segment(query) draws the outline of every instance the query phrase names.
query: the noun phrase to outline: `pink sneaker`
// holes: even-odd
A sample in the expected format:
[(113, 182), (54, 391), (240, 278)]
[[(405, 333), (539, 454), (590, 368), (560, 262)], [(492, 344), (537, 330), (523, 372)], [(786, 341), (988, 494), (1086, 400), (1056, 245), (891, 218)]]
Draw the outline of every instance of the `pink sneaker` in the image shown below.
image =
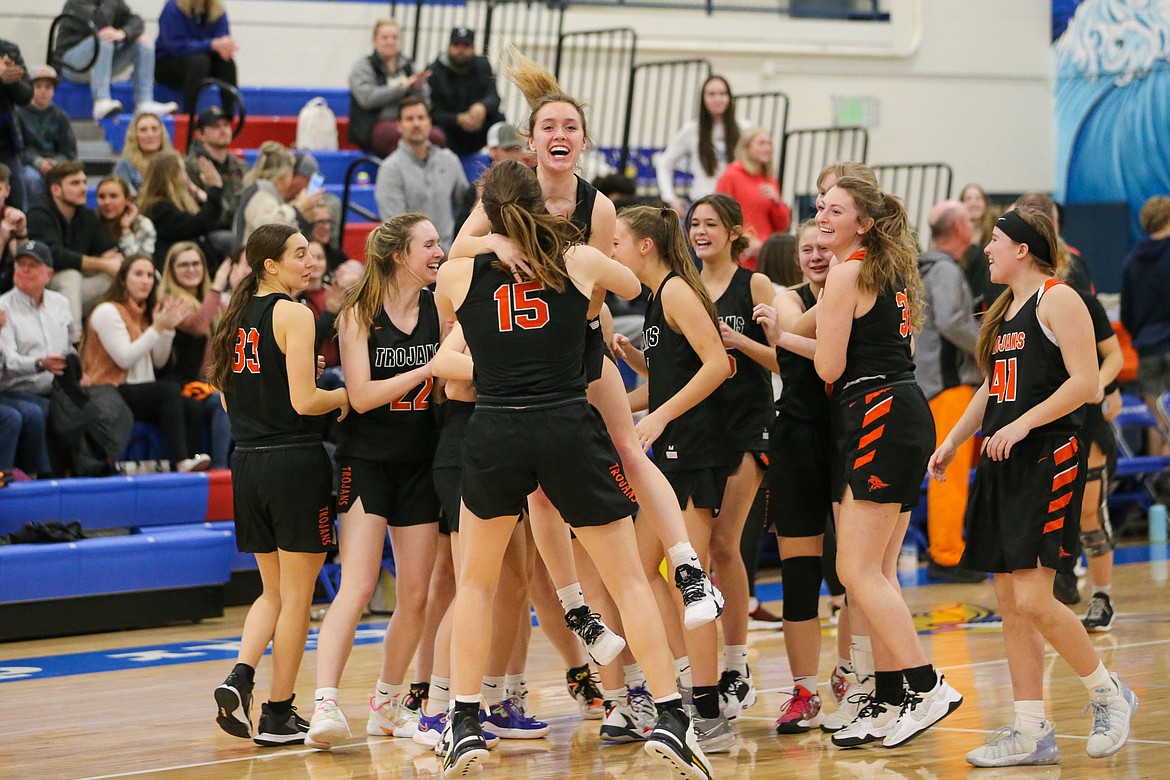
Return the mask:
[(798, 684), (790, 698), (783, 706), (780, 715), (777, 720), (775, 729), (778, 734), (806, 733), (812, 728), (820, 725), (823, 719), (821, 712), (821, 701), (819, 695), (806, 689)]

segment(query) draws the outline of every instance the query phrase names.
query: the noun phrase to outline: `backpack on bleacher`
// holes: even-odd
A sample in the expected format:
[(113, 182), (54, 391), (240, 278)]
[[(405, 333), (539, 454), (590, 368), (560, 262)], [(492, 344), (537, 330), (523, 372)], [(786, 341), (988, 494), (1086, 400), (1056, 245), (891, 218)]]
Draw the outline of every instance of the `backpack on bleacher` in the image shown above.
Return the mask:
[(315, 97), (306, 103), (297, 116), (296, 148), (302, 150), (325, 151), (338, 151), (339, 145), (336, 116), (323, 97)]

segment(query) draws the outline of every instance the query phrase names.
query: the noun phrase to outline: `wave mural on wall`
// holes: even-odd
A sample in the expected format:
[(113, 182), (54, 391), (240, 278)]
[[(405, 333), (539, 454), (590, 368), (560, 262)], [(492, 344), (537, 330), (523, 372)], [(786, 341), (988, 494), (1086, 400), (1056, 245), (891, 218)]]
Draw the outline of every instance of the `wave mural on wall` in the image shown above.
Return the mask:
[[(1056, 135), (1056, 198), (1066, 203), (1128, 202), (1131, 210), (1131, 233), (1140, 234), (1136, 216), (1145, 200), (1154, 195), (1170, 193), (1170, 0), (1082, 0), (1054, 44)], [(1054, 33), (1057, 12), (1067, 9), (1068, 2), (1054, 2)]]

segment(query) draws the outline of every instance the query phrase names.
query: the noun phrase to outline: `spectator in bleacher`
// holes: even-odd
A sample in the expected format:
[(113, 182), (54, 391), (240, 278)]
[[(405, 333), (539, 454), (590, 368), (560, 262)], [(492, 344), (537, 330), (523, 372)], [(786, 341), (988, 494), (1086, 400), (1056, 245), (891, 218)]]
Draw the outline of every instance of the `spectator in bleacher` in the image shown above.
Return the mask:
[(123, 255), (142, 254), (153, 255), (156, 246), (157, 234), (155, 226), (149, 218), (141, 214), (133, 198), (128, 182), (120, 176), (110, 175), (103, 178), (99, 183), (96, 194), (97, 202), (97, 212), (109, 236), (116, 241)]
[(172, 380), (178, 384), (184, 396), (198, 403), (203, 413), (202, 438), (208, 442), (212, 468), (227, 468), (231, 439), (230, 422), (220, 402), (220, 395), (207, 381), (210, 357), (209, 334), (223, 311), (232, 263), (223, 261), (212, 280), (203, 251), (193, 242), (183, 241), (173, 245), (166, 256), (162, 274), (162, 289), (165, 295), (171, 295), (187, 303), (187, 314), (177, 323), (170, 361), (159, 371), (158, 378)]
[[(354, 145), (384, 158), (397, 147), (400, 138), (399, 117), (402, 100), (411, 97), (430, 98), (429, 80), (431, 70), (418, 71), (414, 63), (400, 54), (400, 28), (394, 19), (381, 19), (375, 22), (373, 34), (374, 51), (354, 64), (349, 75), (350, 101), (348, 138)], [(443, 143), (440, 130), (432, 140), (439, 144)]]
[(174, 296), (157, 296), (154, 264), (149, 256), (138, 255), (127, 258), (122, 264), (108, 290), (90, 316), (80, 351), (85, 386), (114, 385), (137, 420), (153, 423), (161, 429), (170, 449), (173, 470), (182, 472), (204, 470), (210, 466), (210, 455), (196, 452), (193, 445), (200, 440), (202, 413), (198, 403), (184, 398), (177, 382), (156, 380), (155, 370), (165, 365), (170, 357), (176, 327), (191, 311), (190, 305)]
[[(914, 367), (915, 379), (929, 402), (939, 443), (959, 420), (983, 379), (974, 355), (980, 325), (975, 316), (973, 298), (961, 262), (972, 237), (973, 224), (963, 203), (948, 199), (935, 205), (929, 215), (931, 247), (919, 257), (918, 264), (925, 292), (926, 318), (915, 339)], [(983, 582), (987, 575), (959, 568), (959, 563), (965, 549), (963, 533), (970, 471), (976, 460), (977, 452), (972, 438), (959, 448), (948, 466), (946, 481), (930, 480), (927, 487), (928, 578), (948, 582)]]
[(232, 139), (231, 117), (218, 107), (213, 106), (200, 113), (196, 122), (197, 135), (187, 152), (186, 167), (189, 178), (201, 189), (206, 190), (208, 185), (203, 181), (198, 159), (207, 158), (218, 172), (222, 182), (222, 202), (218, 230), (231, 231), (237, 205), (244, 186), (243, 181), (249, 170), (247, 163), (228, 150)]
[(61, 24), (55, 45), (54, 58), (66, 64), (62, 74), (69, 81), (90, 82), (93, 98), (93, 118), (99, 120), (123, 110), (123, 103), (112, 98), (110, 88), (113, 77), (128, 67), (132, 68), (132, 76), (136, 112), (163, 115), (174, 113), (178, 107), (174, 102), (158, 102), (154, 100), (154, 59), (152, 47), (141, 38), (145, 29), (144, 21), (130, 9), (125, 0), (67, 0), (62, 13), (71, 14), (90, 21), (97, 29), (97, 57), (88, 73), (77, 71), (93, 60), (95, 43), (87, 28), (75, 23)]
[(1004, 287), (991, 284), (988, 261), (983, 251), (991, 237), (991, 233), (997, 215), (992, 208), (985, 192), (979, 184), (971, 183), (962, 188), (959, 199), (964, 205), (972, 222), (973, 230), (972, 244), (968, 248), (961, 260), (974, 300), (977, 311), (986, 311)]
[(132, 192), (136, 195), (141, 191), (147, 168), (152, 158), (161, 152), (170, 151), (172, 147), (170, 136), (158, 117), (145, 113), (138, 113), (127, 128), (121, 158), (115, 166), (113, 174), (122, 177), (129, 183)]
[(20, 243), (28, 238), (27, 220), (24, 212), (7, 202), (11, 189), (12, 171), (5, 165), (0, 162), (0, 294), (12, 288), (13, 267), (16, 248)]
[(50, 246), (55, 269), (50, 288), (64, 294), (70, 303), (72, 323), (70, 327), (71, 342), (75, 344), (81, 340), (83, 318), (106, 291), (124, 260), (116, 242), (106, 231), (97, 214), (86, 207), (87, 183), (83, 164), (79, 161), (69, 161), (56, 164), (45, 176), (49, 194), (32, 208), (28, 215), (28, 234)]
[(444, 250), (449, 249), (454, 236), (454, 214), (459, 203), (470, 187), (458, 157), (451, 150), (434, 146), (430, 139), (431, 120), (425, 101), (420, 96), (403, 100), (400, 117), (402, 144), (382, 162), (377, 172), (375, 195), (380, 216), (383, 220), (408, 211), (417, 211), (427, 215), (439, 233)]
[[(6, 319), (6, 325), (0, 328), (0, 353), (3, 369), (0, 373), (0, 410), (14, 410), (20, 418), (20, 445), (16, 462), (30, 475), (48, 475), (52, 469), (48, 450), (46, 423), (50, 406), (49, 395), (54, 377), (64, 372), (66, 356), (73, 351), (69, 338), (70, 306), (64, 296), (46, 288), (53, 274), (53, 259), (49, 247), (42, 242), (29, 240), (22, 243), (16, 251), (14, 288), (0, 296), (0, 319)], [(4, 468), (4, 460), (0, 457), (0, 469)]]
[[(722, 76), (712, 75), (703, 83), (698, 110), (698, 119), (686, 122), (656, 161), (656, 175), (661, 198), (683, 217), (687, 211), (687, 201), (674, 191), (675, 170), (689, 170), (693, 177), (689, 193), (691, 202), (715, 192), (716, 181), (733, 157), (740, 135), (751, 127), (751, 122), (736, 119), (734, 99), (728, 82)], [(687, 168), (679, 167), (685, 160)]]
[(6, 166), (13, 174), (9, 199), (13, 206), (26, 212), (30, 205), (20, 175), (21, 167), (19, 153), (22, 147), (22, 140), (17, 115), (17, 108), (28, 104), (33, 96), (33, 88), (18, 45), (10, 41), (0, 38), (0, 163)]
[[(184, 90), (183, 112), (189, 114), (195, 109), (199, 86), (204, 79), (212, 78), (237, 86), (237, 70), (233, 56), (239, 48), (230, 33), (228, 17), (221, 0), (167, 0), (159, 19), (159, 31), (155, 49), (155, 78), (158, 82)], [(234, 101), (226, 91), (220, 94), (224, 113), (230, 117), (234, 111)]]
[(180, 241), (195, 241), (208, 257), (214, 257), (217, 265), (224, 254), (214, 246), (209, 237), (218, 225), (222, 201), (221, 192), (222, 182), (216, 169), (207, 158), (198, 158), (207, 191), (197, 187), (188, 176), (183, 160), (176, 150), (169, 150), (154, 157), (148, 166), (146, 178), (139, 200), (141, 213), (151, 219), (157, 231), (158, 237), (153, 257), (161, 265), (172, 245)]
[(322, 204), (311, 210), (310, 230), (307, 236), (311, 240), (310, 250), (313, 243), (319, 244), (326, 259), (327, 270), (331, 272), (348, 259), (345, 253), (334, 245), (332, 237), (335, 222), (331, 213), (326, 205)]
[[(300, 195), (306, 192), (312, 178), (320, 173), (320, 166), (316, 158), (311, 152), (304, 150), (294, 151), (294, 168), (289, 193), (286, 197), (286, 201), (295, 202)], [(335, 228), (339, 226), (341, 211), (341, 201), (338, 196), (325, 190), (323, 185), (311, 195), (315, 195), (319, 204), (325, 206), (331, 216), (331, 236), (339, 235)], [(308, 237), (313, 229), (312, 216), (315, 206), (305, 211), (298, 211), (298, 223), (302, 233)]]
[(56, 86), (60, 81), (55, 69), (46, 65), (35, 69), (31, 76), (34, 92), (31, 102), (19, 110), (18, 117), (24, 146), (21, 155), (26, 196), (30, 203), (38, 201), (43, 197), (45, 187), (43, 175), (57, 162), (77, 159), (77, 144), (70, 120), (66, 112), (52, 102)]
[(791, 219), (790, 209), (782, 200), (778, 182), (773, 170), (774, 147), (769, 131), (761, 127), (746, 130), (740, 137), (735, 147), (735, 160), (729, 164), (717, 181), (715, 191), (732, 196), (741, 206), (744, 216), (745, 234), (749, 239), (749, 244), (740, 261), (742, 266), (754, 271), (760, 247), (772, 234), (787, 232)]
[(335, 322), (345, 295), (345, 290), (333, 281), (329, 272), (326, 255), (323, 247), (319, 242), (310, 240), (308, 250), (313, 262), (309, 283), (299, 298), (314, 314), (316, 321), (316, 334), (315, 345), (318, 355), (324, 358), (326, 368), (332, 368), (340, 365), (340, 357)]
[(431, 106), (434, 124), (445, 133), (447, 147), (461, 158), (480, 152), (487, 143), (487, 129), (505, 118), (499, 111), (500, 103), (495, 76), (487, 57), (477, 56), (474, 44), (474, 31), (466, 27), (457, 27), (452, 30), (447, 51), (431, 64), (429, 81)]
[[(1155, 196), (1146, 201), (1140, 213), (1140, 224), (1148, 236), (1135, 246), (1123, 263), (1120, 308), (1121, 321), (1129, 333), (1139, 357), (1137, 381), (1141, 395), (1165, 430), (1170, 430), (1170, 422), (1162, 413), (1157, 402), (1158, 397), (1170, 390), (1170, 196)], [(1166, 445), (1160, 436), (1150, 433), (1148, 451), (1149, 455), (1167, 455)]]
[(280, 143), (273, 141), (266, 141), (261, 145), (256, 163), (244, 179), (244, 187), (237, 209), (233, 230), (237, 243), (244, 244), (255, 228), (263, 224), (285, 224), (299, 229), (302, 216), (309, 214), (321, 201), (320, 193), (310, 193), (303, 188), (291, 203), (287, 200), (293, 197), (295, 164), (294, 154)]

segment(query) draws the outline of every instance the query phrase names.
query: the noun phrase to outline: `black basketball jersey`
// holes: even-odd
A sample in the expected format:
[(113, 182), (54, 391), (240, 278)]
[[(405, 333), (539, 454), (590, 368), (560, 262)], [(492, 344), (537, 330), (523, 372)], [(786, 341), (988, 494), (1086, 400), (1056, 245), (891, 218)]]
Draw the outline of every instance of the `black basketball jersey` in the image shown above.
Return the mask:
[[(433, 380), (429, 378), (394, 401), (364, 413), (351, 412), (340, 424), (338, 454), (383, 462), (407, 462), (432, 458), (435, 445), (435, 421), (431, 404)], [(368, 346), (371, 381), (389, 379), (427, 364), (438, 349), (440, 330), (439, 318), (432, 290), (424, 289), (420, 292), (418, 318), (413, 332), (405, 333), (397, 328), (383, 307), (378, 313), (368, 331)]]
[(320, 438), (312, 418), (298, 415), (291, 403), (285, 355), (275, 341), (272, 324), (272, 312), (280, 300), (291, 300), (287, 295), (274, 293), (252, 299), (246, 306), (235, 337), (231, 380), (225, 391), (233, 438), (238, 444), (248, 446), (287, 444)]
[[(908, 293), (903, 281), (899, 277), (892, 288), (879, 292), (872, 308), (865, 314), (853, 320), (846, 354), (846, 363), (843, 373), (834, 384), (834, 393), (867, 379), (888, 379), (914, 372), (911, 348), (911, 341), (913, 333)], [(859, 253), (849, 259), (865, 262), (863, 254)]]
[[(649, 411), (654, 411), (680, 391), (702, 367), (702, 361), (683, 334), (675, 331), (668, 324), (660, 298), (663, 287), (676, 274), (670, 273), (650, 298), (643, 328), (643, 336), (649, 379)], [(664, 471), (678, 471), (710, 468), (716, 465), (716, 446), (722, 439), (717, 433), (712, 405), (713, 394), (668, 424), (653, 445), (655, 463)]]
[[(1107, 312), (1095, 295), (1078, 289), (1077, 291), (1081, 296), (1087, 307), (1093, 324), (1094, 334), (1094, 341), (1098, 344), (1116, 335), (1113, 328)], [(1118, 384), (1116, 380), (1103, 389), (1107, 395), (1118, 389)], [(1098, 351), (1098, 368), (1103, 362), (1103, 358)]]
[(569, 216), (570, 221), (582, 229), (581, 243), (588, 243), (592, 230), (592, 214), (598, 191), (593, 185), (579, 176), (575, 176), (577, 182), (576, 195), (576, 201), (573, 212)]
[[(712, 395), (716, 410), (728, 433), (727, 442), (734, 453), (751, 452), (765, 452), (768, 448), (768, 434), (774, 415), (773, 397), (770, 372), (750, 357), (735, 349), (727, 349), (732, 371), (731, 375)], [(732, 329), (759, 343), (768, 344), (762, 327), (752, 317), (754, 302), (751, 289), (752, 272), (739, 266), (735, 271), (726, 289), (715, 303), (720, 320)]]
[[(1045, 282), (1022, 306), (1011, 319), (1005, 319), (1000, 325), (991, 358), (988, 400), (982, 424), (983, 436), (989, 437), (1052, 395), (1069, 377), (1059, 348), (1044, 330), (1036, 314), (1039, 301), (1046, 291), (1061, 282), (1054, 279)], [(1074, 433), (1082, 426), (1085, 414), (1083, 407), (1034, 430), (1028, 434)]]
[(516, 282), (512, 275), (494, 266), (497, 258), (493, 253), (475, 257), (471, 281), (466, 298), (457, 312), (474, 361), (474, 382), (480, 400), (581, 394), (585, 387), (583, 364), (586, 317), (589, 301), (569, 280), (563, 293), (544, 288), (538, 281)]
[[(781, 416), (808, 422), (828, 422), (831, 406), (824, 382), (817, 374), (813, 360), (777, 347), (777, 359), (782, 380), (781, 396), (776, 402), (776, 413)], [(807, 283), (795, 289), (807, 312), (816, 303), (816, 297)]]

